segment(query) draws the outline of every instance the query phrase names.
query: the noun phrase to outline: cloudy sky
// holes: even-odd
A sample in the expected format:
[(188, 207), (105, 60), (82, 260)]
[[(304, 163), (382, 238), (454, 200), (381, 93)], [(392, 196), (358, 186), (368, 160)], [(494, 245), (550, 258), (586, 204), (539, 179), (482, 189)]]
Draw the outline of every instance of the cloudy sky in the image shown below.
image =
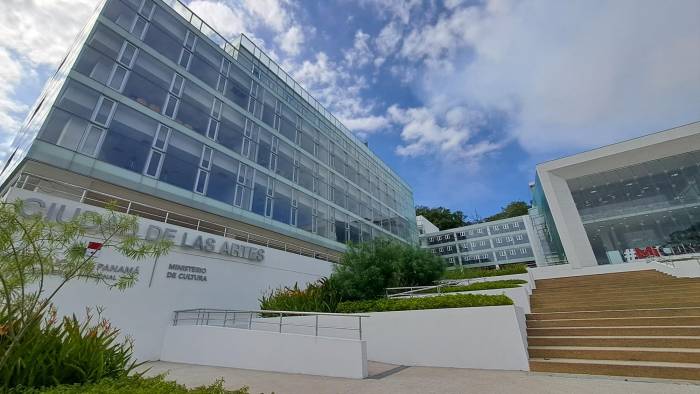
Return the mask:
[[(188, 5), (223, 35), (232, 38), (242, 31), (255, 39), (297, 79), (354, 132), (368, 140), (370, 147), (414, 188), (416, 204), (439, 205), (487, 216), (514, 199), (529, 200), (528, 183), (534, 176), (534, 164), (598, 146), (700, 120), (700, 1), (596, 0), (569, 1), (489, 0), (479, 1), (437, 0), (192, 0)], [(95, 6), (96, 0), (1, 0), (0, 5), (0, 158), (5, 158), (9, 144), (44, 83)]]

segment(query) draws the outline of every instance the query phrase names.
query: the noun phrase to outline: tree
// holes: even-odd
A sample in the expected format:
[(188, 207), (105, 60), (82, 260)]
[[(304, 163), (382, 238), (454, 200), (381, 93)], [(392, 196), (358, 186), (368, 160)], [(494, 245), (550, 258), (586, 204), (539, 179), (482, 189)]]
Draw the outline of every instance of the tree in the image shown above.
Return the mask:
[[(0, 203), (0, 371), (8, 367), (8, 360), (15, 359), (13, 352), (27, 333), (46, 317), (55, 297), (68, 283), (77, 279), (92, 280), (112, 288), (126, 289), (136, 282), (136, 273), (129, 273), (113, 278), (95, 270), (95, 254), (98, 249), (86, 249), (87, 239), (104, 249), (112, 249), (133, 260), (138, 260), (148, 257), (158, 257), (166, 253), (172, 244), (170, 240), (146, 241), (137, 237), (138, 226), (136, 217), (115, 212), (113, 204), (108, 205), (106, 213), (85, 212), (66, 222), (50, 222), (37, 215), (27, 217), (23, 216), (22, 201), (12, 203)], [(57, 277), (59, 281), (49, 286), (47, 280), (50, 275)]]
[(441, 230), (445, 230), (465, 226), (471, 224), (467, 219), (463, 212), (458, 210), (453, 212), (449, 209), (444, 207), (430, 208), (426, 206), (416, 206), (416, 216), (420, 215), (424, 217), (436, 226)]
[(515, 217), (524, 215), (528, 214), (529, 205), (523, 201), (513, 201), (506, 206), (502, 208), (501, 212), (486, 218), (484, 221), (488, 222), (503, 219)]
[(442, 258), (416, 246), (385, 239), (376, 239), (370, 242), (349, 245), (342, 259), (342, 264), (337, 265), (329, 280), (342, 300), (356, 300), (371, 299), (383, 296), (387, 287), (417, 286), (430, 285), (440, 278), (446, 267)]

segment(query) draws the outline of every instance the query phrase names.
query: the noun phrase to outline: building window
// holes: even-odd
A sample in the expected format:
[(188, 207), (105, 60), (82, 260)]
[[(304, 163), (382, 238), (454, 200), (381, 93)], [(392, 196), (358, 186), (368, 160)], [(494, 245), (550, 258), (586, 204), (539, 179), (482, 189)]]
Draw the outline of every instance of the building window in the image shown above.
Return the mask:
[(523, 238), (522, 234), (518, 234), (517, 236), (516, 234), (516, 240), (523, 240)]
[(135, 19), (131, 28), (131, 33), (136, 37), (141, 40), (143, 39), (148, 28), (149, 23), (146, 19), (138, 15), (136, 19)]
[(88, 129), (84, 136), (79, 148), (79, 152), (84, 154), (90, 156), (94, 157), (97, 153), (105, 135), (105, 129), (93, 125), (89, 125)]
[(143, 0), (143, 1), (139, 9), (139, 14), (150, 20), (152, 16), (153, 12), (155, 8), (155, 4), (150, 0)]
[(103, 96), (101, 96), (93, 114), (92, 119), (94, 122), (106, 127), (108, 126), (115, 109), (116, 109), (116, 102)]

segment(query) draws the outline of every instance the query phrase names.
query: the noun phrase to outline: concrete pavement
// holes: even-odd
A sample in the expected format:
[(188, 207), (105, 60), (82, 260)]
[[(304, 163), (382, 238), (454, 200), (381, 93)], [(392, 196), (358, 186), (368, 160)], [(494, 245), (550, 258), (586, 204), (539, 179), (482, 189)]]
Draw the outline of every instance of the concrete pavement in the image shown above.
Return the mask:
[(684, 382), (674, 382), (659, 380), (643, 380), (626, 381), (622, 378), (600, 377), (580, 375), (554, 375), (524, 372), (420, 367), (397, 368), (392, 365), (370, 363), (368, 372), (378, 378), (359, 380), (214, 367), (161, 362), (150, 362), (143, 367), (151, 368), (147, 375), (169, 372), (167, 378), (191, 387), (209, 384), (223, 376), (226, 388), (235, 389), (249, 385), (251, 394), (264, 393), (288, 394), (363, 393), (371, 394), (408, 393), (480, 393), (535, 394), (562, 393), (621, 394), (625, 393), (644, 394), (665, 394), (700, 393), (700, 384)]

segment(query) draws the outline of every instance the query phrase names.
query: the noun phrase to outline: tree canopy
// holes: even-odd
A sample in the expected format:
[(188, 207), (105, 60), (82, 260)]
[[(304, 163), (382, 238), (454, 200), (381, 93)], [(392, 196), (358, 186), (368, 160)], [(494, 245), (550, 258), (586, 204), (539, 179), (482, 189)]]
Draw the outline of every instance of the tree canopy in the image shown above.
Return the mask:
[(461, 227), (470, 224), (463, 212), (458, 210), (454, 212), (447, 208), (442, 207), (430, 208), (426, 206), (416, 206), (416, 216), (420, 215), (424, 217), (436, 226), (441, 230), (446, 230)]
[(513, 201), (506, 206), (502, 208), (501, 212), (491, 216), (487, 217), (484, 221), (492, 221), (514, 217), (520, 216), (528, 214), (529, 205), (523, 201)]
[(336, 266), (334, 271), (329, 280), (337, 290), (341, 299), (346, 300), (354, 300), (371, 299), (383, 296), (387, 287), (418, 286), (430, 285), (441, 277), (446, 267), (442, 258), (416, 246), (386, 239), (375, 239), (371, 241), (359, 244), (349, 244), (347, 249), (342, 259), (342, 264)]

